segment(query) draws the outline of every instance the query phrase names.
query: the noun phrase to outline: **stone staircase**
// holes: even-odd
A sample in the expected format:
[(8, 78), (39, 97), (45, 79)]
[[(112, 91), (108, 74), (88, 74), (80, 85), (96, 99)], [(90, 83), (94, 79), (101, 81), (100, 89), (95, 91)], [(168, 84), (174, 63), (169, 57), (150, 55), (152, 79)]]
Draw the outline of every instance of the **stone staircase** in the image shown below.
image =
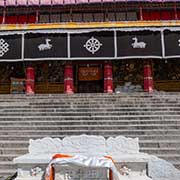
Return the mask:
[(26, 96), (24, 95), (0, 95), (0, 176), (8, 175), (14, 173), (17, 167), (12, 163), (12, 159), (28, 152), (28, 140), (31, 138), (42, 138), (48, 136), (61, 138), (68, 135), (78, 135), (82, 134), (97, 135), (101, 135), (107, 137), (121, 135), (129, 137), (139, 137), (140, 141), (140, 151), (156, 155), (173, 163), (176, 167), (180, 169), (180, 93), (161, 93), (149, 95), (142, 93), (130, 94), (83, 94), (65, 95), (63, 94)]

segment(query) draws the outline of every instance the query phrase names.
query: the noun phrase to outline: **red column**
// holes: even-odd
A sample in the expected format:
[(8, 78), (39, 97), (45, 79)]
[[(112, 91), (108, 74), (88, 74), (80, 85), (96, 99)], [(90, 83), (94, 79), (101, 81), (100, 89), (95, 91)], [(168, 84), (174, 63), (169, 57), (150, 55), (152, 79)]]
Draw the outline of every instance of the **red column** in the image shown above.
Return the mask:
[(153, 79), (152, 68), (151, 63), (147, 62), (144, 64), (144, 91), (147, 92), (152, 93), (154, 89), (154, 84)]
[(35, 87), (34, 89), (35, 85), (34, 83), (35, 75), (34, 68), (32, 67), (28, 67), (26, 70), (26, 94), (29, 95), (33, 95), (35, 92)]
[(64, 93), (69, 94), (73, 94), (74, 92), (73, 77), (73, 68), (72, 63), (67, 63), (65, 64), (64, 75)]
[(112, 73), (113, 75), (112, 68), (112, 63), (110, 62), (105, 62), (104, 67), (104, 92), (107, 93), (113, 93), (113, 77)]

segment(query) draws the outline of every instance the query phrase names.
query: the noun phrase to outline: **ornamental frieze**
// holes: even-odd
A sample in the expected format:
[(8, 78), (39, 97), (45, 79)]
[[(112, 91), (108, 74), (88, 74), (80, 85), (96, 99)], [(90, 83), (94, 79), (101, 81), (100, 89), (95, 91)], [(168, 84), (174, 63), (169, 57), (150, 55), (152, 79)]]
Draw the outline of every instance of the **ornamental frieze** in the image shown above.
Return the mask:
[(19, 32), (19, 34), (0, 35), (0, 61), (20, 61), (43, 60), (102, 60), (106, 60), (115, 59), (119, 60), (124, 59), (141, 59), (145, 58), (164, 59), (180, 57), (180, 31), (160, 30), (150, 30), (128, 31), (113, 30), (109, 29), (110, 30), (102, 30), (86, 32), (70, 32), (66, 33), (56, 32), (53, 33), (41, 31), (35, 32)]

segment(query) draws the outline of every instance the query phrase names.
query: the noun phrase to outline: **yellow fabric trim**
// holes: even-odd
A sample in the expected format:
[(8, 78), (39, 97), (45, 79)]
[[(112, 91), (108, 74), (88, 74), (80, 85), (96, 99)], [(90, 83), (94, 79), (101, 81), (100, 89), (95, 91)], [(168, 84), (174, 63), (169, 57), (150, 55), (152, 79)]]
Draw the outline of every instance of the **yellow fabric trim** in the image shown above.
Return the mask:
[(71, 22), (67, 23), (61, 23), (43, 24), (27, 24), (21, 25), (17, 24), (7, 25), (1, 25), (0, 28), (1, 31), (6, 30), (27, 30), (46, 29), (75, 29), (94, 28), (119, 28), (138, 27), (167, 27), (180, 26), (180, 22), (179, 20), (177, 21), (144, 21), (118, 22), (100, 22), (82, 23)]

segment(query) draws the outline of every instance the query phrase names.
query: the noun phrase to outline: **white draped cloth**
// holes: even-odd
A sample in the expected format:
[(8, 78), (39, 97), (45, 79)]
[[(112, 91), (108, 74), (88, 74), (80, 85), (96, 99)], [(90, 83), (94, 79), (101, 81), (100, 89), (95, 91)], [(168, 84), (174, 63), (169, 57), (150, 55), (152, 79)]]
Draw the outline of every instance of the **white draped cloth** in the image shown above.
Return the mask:
[(116, 168), (113, 162), (110, 158), (104, 157), (89, 157), (78, 155), (76, 155), (71, 157), (65, 158), (56, 158), (51, 160), (46, 169), (46, 176), (49, 176), (52, 165), (58, 164), (61, 165), (65, 165), (70, 164), (79, 166), (83, 167), (100, 168), (107, 168), (111, 170), (113, 174), (113, 180), (121, 180), (121, 176), (117, 169)]

